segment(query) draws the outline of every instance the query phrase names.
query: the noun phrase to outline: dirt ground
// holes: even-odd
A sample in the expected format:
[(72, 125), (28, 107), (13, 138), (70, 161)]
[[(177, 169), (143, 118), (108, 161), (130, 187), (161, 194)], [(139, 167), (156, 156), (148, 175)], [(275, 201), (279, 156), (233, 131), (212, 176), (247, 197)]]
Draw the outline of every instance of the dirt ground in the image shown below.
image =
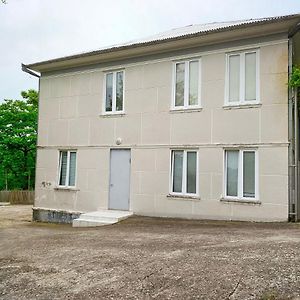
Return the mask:
[(169, 299), (297, 299), (300, 295), (300, 224), (273, 224), (230, 222), (196, 221), (186, 220), (134, 217), (114, 225), (87, 229), (73, 228), (69, 225), (54, 225), (31, 222), (31, 206), (0, 207), (0, 299)]

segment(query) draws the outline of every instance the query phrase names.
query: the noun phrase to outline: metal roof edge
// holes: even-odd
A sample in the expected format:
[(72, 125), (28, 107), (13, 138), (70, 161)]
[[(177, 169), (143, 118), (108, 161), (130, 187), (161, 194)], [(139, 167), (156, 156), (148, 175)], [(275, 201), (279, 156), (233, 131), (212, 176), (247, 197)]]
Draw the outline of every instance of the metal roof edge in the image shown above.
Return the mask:
[[(48, 64), (54, 64), (60, 62), (71, 60), (75, 60), (81, 58), (115, 52), (127, 50), (136, 48), (162, 44), (169, 42), (196, 37), (200, 37), (214, 33), (226, 32), (232, 30), (243, 29), (249, 27), (260, 25), (276, 23), (287, 20), (299, 18), (300, 22), (300, 14), (293, 14), (287, 15), (274, 17), (255, 19), (242, 20), (241, 23), (224, 27), (208, 30), (185, 34), (173, 37), (166, 37), (166, 38), (150, 40), (145, 42), (134, 42), (131, 44), (123, 44), (87, 52), (55, 58), (53, 59), (42, 61), (25, 65), (26, 67), (36, 71), (39, 71), (38, 67)], [(250, 21), (253, 20), (253, 22)]]

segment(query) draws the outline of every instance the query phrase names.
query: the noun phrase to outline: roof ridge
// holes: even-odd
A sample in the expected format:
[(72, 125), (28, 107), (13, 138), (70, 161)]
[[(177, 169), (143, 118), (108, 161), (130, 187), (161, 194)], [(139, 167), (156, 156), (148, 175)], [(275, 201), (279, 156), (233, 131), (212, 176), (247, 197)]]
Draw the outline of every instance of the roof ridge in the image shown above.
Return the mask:
[[(246, 22), (253, 21), (259, 21), (270, 20), (280, 18), (290, 17), (298, 15), (298, 13), (293, 13), (295, 14), (280, 15), (268, 16), (256, 18), (240, 19), (231, 20), (225, 21), (217, 21), (205, 23), (199, 23), (186, 25), (172, 28), (172, 29), (165, 31), (166, 32), (173, 30), (177, 30), (183, 28), (194, 26), (200, 26), (217, 24), (232, 23)], [(162, 31), (161, 33), (163, 33)]]

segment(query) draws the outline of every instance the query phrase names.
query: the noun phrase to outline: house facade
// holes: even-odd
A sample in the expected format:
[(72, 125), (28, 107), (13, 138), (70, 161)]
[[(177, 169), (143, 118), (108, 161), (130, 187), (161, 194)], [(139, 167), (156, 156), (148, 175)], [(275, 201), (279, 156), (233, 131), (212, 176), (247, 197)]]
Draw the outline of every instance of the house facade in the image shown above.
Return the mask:
[(260, 221), (287, 221), (295, 206), (295, 197), (291, 199), (291, 166), (290, 117), (288, 79), (291, 62), (291, 32), (300, 20), (298, 15), (282, 17), (194, 26), (172, 31), (149, 39), (91, 52), (28, 65), (25, 68), (41, 73), (40, 86), (36, 180), (36, 194), (34, 206), (34, 219), (45, 221), (68, 221), (82, 213), (105, 209), (128, 210), (138, 215), (185, 218)]

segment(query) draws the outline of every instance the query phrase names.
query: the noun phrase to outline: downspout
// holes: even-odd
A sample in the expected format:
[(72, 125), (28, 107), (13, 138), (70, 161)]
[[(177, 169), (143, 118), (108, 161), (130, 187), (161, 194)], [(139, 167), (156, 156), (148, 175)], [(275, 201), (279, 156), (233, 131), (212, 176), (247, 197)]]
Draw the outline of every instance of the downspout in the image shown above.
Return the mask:
[[(295, 207), (297, 191), (297, 178), (296, 174), (297, 172), (295, 154), (295, 116), (294, 103), (293, 90), (289, 85), (288, 94), (288, 138), (289, 142), (288, 155), (288, 166), (289, 164), (288, 173), (288, 178), (289, 178), (288, 182), (289, 198), (288, 213), (288, 217), (289, 221), (295, 221), (296, 217)], [(288, 74), (289, 80), (292, 73), (293, 49), (293, 42), (292, 37), (289, 37), (288, 46)]]
[[(295, 173), (294, 150), (294, 125), (293, 118), (294, 120), (293, 109), (293, 103), (292, 90), (289, 86), (288, 93), (288, 139), (289, 143), (288, 154), (288, 196), (289, 200), (288, 207), (288, 221), (294, 221), (295, 217), (294, 207), (295, 199)], [(288, 43), (288, 78), (290, 79), (291, 74), (292, 70), (292, 48), (293, 50), (292, 43), (292, 38), (289, 38)]]
[(295, 215), (295, 219), (294, 217), (295, 222), (298, 222), (299, 218), (298, 211), (299, 191), (298, 181), (299, 175), (299, 137), (298, 139), (299, 132), (298, 128), (299, 130), (298, 101), (298, 89), (297, 86), (294, 90), (294, 135), (295, 133), (294, 142), (294, 147), (295, 147), (294, 151), (295, 170), (295, 203), (294, 207)]
[[(297, 88), (293, 90), (290, 86), (288, 92), (288, 137), (289, 141), (288, 158), (288, 173), (289, 181), (288, 179), (289, 198), (288, 213), (289, 221), (299, 221), (298, 207), (299, 195), (299, 153), (299, 125), (298, 102), (298, 93)], [(293, 60), (293, 37), (300, 29), (300, 22), (289, 32), (288, 39), (288, 74), (289, 80), (292, 74)]]

